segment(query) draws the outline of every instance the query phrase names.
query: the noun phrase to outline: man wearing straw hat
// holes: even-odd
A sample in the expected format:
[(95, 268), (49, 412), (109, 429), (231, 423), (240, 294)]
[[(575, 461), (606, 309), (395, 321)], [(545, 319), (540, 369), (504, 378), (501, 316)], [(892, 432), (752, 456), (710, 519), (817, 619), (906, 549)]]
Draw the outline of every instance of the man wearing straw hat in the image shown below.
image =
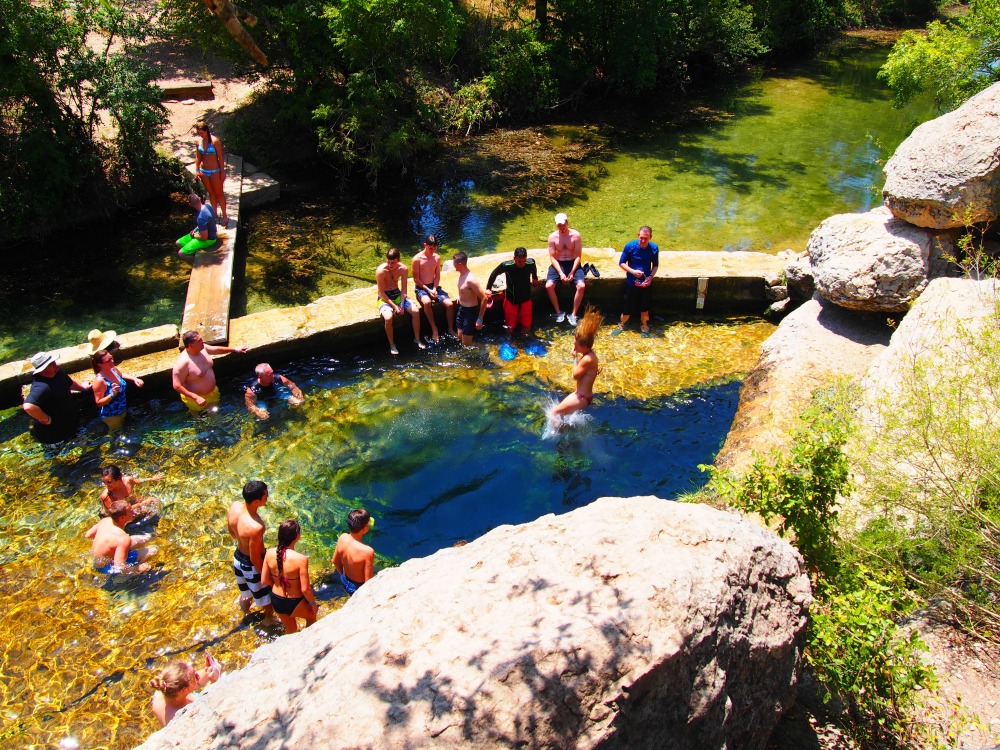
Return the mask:
[(79, 429), (79, 411), (72, 395), (73, 391), (79, 392), (88, 389), (60, 369), (53, 353), (39, 352), (30, 359), (33, 375), (32, 385), (22, 407), (32, 420), (32, 433), (39, 442), (46, 444), (57, 443), (73, 437)]

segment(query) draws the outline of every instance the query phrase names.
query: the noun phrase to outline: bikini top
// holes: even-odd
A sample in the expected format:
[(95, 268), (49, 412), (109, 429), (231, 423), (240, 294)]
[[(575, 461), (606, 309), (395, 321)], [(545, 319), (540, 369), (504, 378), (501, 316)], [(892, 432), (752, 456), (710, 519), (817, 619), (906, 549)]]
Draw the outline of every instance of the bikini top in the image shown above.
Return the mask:
[(202, 146), (202, 142), (199, 140), (197, 144), (197, 148), (199, 152), (204, 155), (211, 154), (213, 155), (217, 153), (213, 143), (210, 142), (208, 149), (204, 149)]

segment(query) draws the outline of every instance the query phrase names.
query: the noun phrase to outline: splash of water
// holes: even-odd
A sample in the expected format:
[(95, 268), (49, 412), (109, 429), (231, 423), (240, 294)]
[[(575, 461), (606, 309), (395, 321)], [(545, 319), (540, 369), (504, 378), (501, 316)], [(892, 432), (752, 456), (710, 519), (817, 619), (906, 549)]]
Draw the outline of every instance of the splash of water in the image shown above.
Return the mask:
[(563, 416), (554, 414), (555, 409), (562, 400), (555, 397), (550, 397), (541, 405), (547, 417), (545, 429), (542, 436), (543, 440), (554, 440), (567, 430), (579, 428), (588, 423), (592, 418), (582, 410)]

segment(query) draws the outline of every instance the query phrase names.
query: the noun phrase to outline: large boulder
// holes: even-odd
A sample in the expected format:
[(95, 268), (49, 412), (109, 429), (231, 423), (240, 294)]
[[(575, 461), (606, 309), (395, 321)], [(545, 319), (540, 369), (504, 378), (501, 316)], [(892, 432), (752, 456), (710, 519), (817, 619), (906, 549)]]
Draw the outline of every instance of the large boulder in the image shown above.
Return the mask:
[(339, 610), (308, 629), (258, 649), (247, 667), (222, 679), (140, 747), (144, 750), (218, 748), (408, 748), (762, 748), (781, 712), (790, 705), (811, 592), (800, 555), (772, 533), (731, 513), (647, 497), (605, 498), (560, 517), (549, 515), (525, 526), (502, 526), (474, 542), (382, 571)]
[(884, 206), (862, 214), (839, 214), (826, 219), (810, 235), (808, 250), (817, 290), (825, 299), (848, 309), (884, 312), (905, 312), (928, 283), (929, 278), (943, 274), (948, 267), (944, 257), (954, 255), (954, 238), (952, 234), (918, 228), (898, 219)]
[(921, 125), (899, 146), (884, 168), (886, 180), (883, 191), (884, 202), (898, 218), (919, 226), (940, 229), (952, 228), (995, 220), (1000, 216), (1000, 82), (971, 98), (956, 110)]
[(790, 313), (762, 346), (760, 358), (741, 386), (739, 406), (726, 440), (715, 461), (716, 467), (742, 474), (752, 465), (755, 453), (764, 456), (773, 450), (781, 450), (787, 447), (791, 434), (799, 424), (798, 416), (808, 405), (815, 391), (840, 381), (860, 381), (872, 361), (888, 344), (892, 331), (883, 315), (859, 314), (839, 307), (816, 296)]

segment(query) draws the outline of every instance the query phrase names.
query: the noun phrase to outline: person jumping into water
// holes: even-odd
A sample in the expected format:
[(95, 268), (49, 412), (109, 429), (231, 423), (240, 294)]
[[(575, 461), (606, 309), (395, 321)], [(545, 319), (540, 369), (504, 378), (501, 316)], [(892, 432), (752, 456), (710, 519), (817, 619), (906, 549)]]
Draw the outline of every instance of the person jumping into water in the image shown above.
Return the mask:
[(593, 308), (588, 307), (585, 314), (576, 327), (574, 343), (574, 356), (573, 377), (576, 382), (576, 390), (565, 398), (551, 413), (551, 420), (564, 417), (589, 406), (593, 400), (593, 386), (599, 371), (599, 361), (593, 346), (595, 337), (604, 320), (603, 316)]

